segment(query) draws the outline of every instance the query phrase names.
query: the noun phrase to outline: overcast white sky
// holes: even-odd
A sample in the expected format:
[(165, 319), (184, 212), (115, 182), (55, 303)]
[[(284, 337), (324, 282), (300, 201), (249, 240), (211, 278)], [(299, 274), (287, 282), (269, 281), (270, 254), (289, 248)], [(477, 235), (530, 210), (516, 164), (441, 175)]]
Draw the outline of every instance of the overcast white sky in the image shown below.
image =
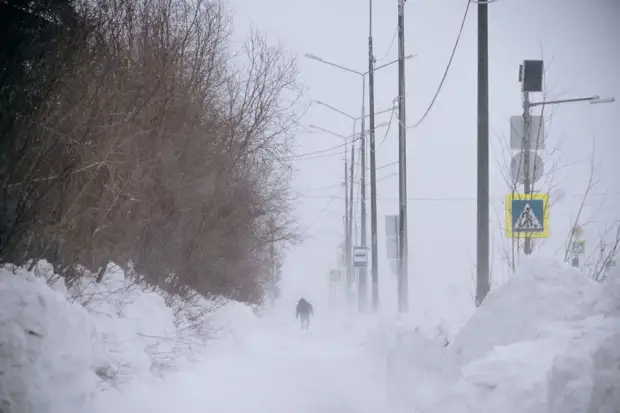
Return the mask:
[[(432, 112), (418, 128), (408, 130), (409, 255), (411, 312), (434, 321), (445, 320), (452, 329), (460, 326), (474, 309), (472, 300), (476, 231), (476, 5), (471, 5), (462, 40), (446, 82)], [(490, 97), (492, 226), (494, 282), (506, 278), (501, 268), (503, 234), (498, 227), (504, 223), (503, 198), (509, 190), (498, 168), (512, 155), (507, 149), (510, 116), (521, 114), (521, 101), (518, 66), (523, 59), (545, 58), (550, 99), (599, 95), (620, 97), (620, 3), (616, 0), (498, 0), (489, 6), (490, 36)], [(367, 70), (368, 1), (356, 0), (232, 0), (237, 35), (244, 35), (250, 26), (260, 29), (298, 55), (301, 80), (309, 89), (306, 100), (318, 99), (353, 115), (359, 115), (361, 106), (361, 78), (303, 57), (306, 52), (363, 72)], [(595, 140), (597, 171), (600, 181), (596, 194), (589, 204), (593, 208), (603, 206), (594, 223), (585, 228), (593, 244), (602, 225), (620, 217), (620, 191), (618, 157), (620, 153), (620, 102), (606, 105), (571, 104), (554, 107), (548, 146), (559, 149), (554, 159), (564, 168), (552, 177), (557, 185), (552, 197), (562, 192), (567, 195), (551, 209), (552, 238), (540, 249), (553, 254), (562, 244), (585, 188), (591, 151)], [(332, 151), (326, 157), (297, 162), (296, 190), (307, 191), (298, 203), (297, 215), (304, 227), (314, 223), (308, 230), (306, 242), (289, 253), (284, 272), (294, 291), (318, 300), (325, 287), (328, 270), (335, 265), (343, 231), (343, 156)], [(407, 62), (407, 124), (415, 124), (425, 110), (437, 88), (452, 49), (466, 5), (466, 0), (408, 0), (405, 5), (406, 53), (419, 55)], [(384, 215), (397, 213), (398, 182), (396, 165), (378, 170), (378, 195), (379, 246), (382, 308), (386, 311), (396, 311), (395, 283), (385, 258)], [(397, 0), (374, 0), (374, 53), (380, 64), (397, 58), (396, 44), (390, 48), (397, 21)], [(303, 121), (346, 135), (352, 132), (351, 120), (320, 106), (312, 108)], [(390, 108), (397, 93), (396, 65), (376, 73), (376, 111)], [(397, 161), (397, 126), (395, 121), (383, 144), (385, 128), (377, 130), (378, 166)], [(340, 145), (340, 139), (328, 134), (299, 134), (299, 154)], [(389, 120), (389, 115), (378, 115), (377, 124)]]

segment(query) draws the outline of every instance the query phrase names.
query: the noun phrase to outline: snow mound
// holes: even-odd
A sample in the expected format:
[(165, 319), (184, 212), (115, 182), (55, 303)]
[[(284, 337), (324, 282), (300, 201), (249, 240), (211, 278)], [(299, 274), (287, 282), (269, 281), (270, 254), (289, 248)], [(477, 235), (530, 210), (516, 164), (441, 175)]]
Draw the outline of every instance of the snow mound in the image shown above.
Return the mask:
[(97, 338), (95, 326), (85, 309), (79, 305), (70, 303), (62, 293), (51, 290), (43, 279), (21, 269), (16, 269), (15, 273), (3, 267), (0, 271), (0, 411), (5, 412), (35, 413), (87, 411), (88, 402), (94, 394), (98, 381), (95, 371), (105, 363), (104, 351)]
[(439, 413), (466, 412), (487, 413), (567, 413), (576, 412), (617, 413), (620, 405), (620, 313), (617, 301), (620, 291), (617, 273), (604, 285), (595, 284), (573, 268), (540, 259), (530, 259), (505, 286), (491, 293), (450, 347), (463, 361), (459, 382), (446, 391), (443, 397), (424, 411)]
[(389, 391), (389, 397), (393, 408), (415, 411), (427, 409), (445, 390), (451, 383), (455, 383), (458, 377), (458, 359), (454, 354), (446, 349), (448, 342), (445, 332), (441, 327), (434, 329), (422, 329), (400, 319), (386, 336), (390, 339), (387, 353), (386, 366), (387, 384)]
[(161, 292), (140, 285), (116, 265), (110, 263), (99, 283), (94, 276), (87, 274), (67, 288), (62, 278), (55, 274), (50, 263), (41, 260), (31, 271), (11, 266), (0, 267), (0, 413), (68, 413), (91, 410), (90, 404), (99, 393), (120, 388), (132, 381), (147, 381), (196, 358), (205, 347), (206, 341), (214, 335), (213, 319), (218, 319), (218, 310), (223, 304), (221, 334), (227, 334), (229, 324), (235, 324), (239, 318), (250, 321), (245, 307), (239, 304), (211, 302), (197, 295), (183, 302)]
[(483, 304), (455, 338), (452, 349), (461, 355), (464, 361), (471, 361), (483, 356), (496, 346), (505, 345), (519, 341), (536, 339), (540, 333), (539, 328), (549, 322), (578, 320), (587, 315), (595, 314), (595, 297), (593, 293), (597, 283), (585, 277), (576, 269), (563, 264), (550, 262), (540, 258), (531, 258), (523, 263), (513, 278), (500, 288), (488, 295)]
[(381, 315), (370, 315), (360, 322), (353, 325), (349, 332), (353, 336), (360, 336), (362, 346), (372, 361), (377, 365), (382, 365), (386, 396), (392, 409), (399, 411), (415, 411), (422, 410), (440, 397), (450, 383), (455, 383), (459, 375), (457, 356), (445, 348), (449, 341), (446, 329), (441, 325), (432, 328), (418, 321), (416, 316), (408, 314), (395, 316)]

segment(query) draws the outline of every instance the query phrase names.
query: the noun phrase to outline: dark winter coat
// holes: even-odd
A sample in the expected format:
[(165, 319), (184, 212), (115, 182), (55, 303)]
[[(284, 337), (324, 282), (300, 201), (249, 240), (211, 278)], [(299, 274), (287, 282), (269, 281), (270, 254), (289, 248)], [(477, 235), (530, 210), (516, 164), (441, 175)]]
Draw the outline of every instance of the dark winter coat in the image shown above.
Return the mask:
[(311, 304), (303, 298), (301, 298), (298, 302), (296, 308), (296, 318), (303, 317), (308, 317), (313, 314), (313, 308)]

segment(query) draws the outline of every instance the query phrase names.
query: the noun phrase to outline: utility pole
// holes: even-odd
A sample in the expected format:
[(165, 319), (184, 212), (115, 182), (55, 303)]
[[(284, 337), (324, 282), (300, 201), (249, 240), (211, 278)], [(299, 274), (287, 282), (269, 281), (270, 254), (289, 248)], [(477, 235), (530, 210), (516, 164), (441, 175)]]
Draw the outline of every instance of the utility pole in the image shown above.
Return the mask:
[(480, 306), (490, 290), (489, 225), (489, 116), (488, 93), (488, 3), (484, 2), (478, 2), (478, 86), (477, 93), (478, 97), (477, 106), (478, 113), (477, 136), (477, 266), (476, 289), (476, 306)]
[(378, 265), (377, 218), (376, 167), (375, 144), (375, 120), (374, 97), (374, 63), (372, 29), (372, 0), (369, 0), (369, 36), (368, 40), (369, 62), (369, 69), (368, 73), (369, 79), (369, 100), (370, 122), (370, 140), (369, 145), (370, 155), (371, 217), (371, 253), (372, 267), (371, 271), (372, 285), (372, 304), (373, 312), (377, 312), (379, 304)]
[(349, 205), (351, 201), (349, 198), (348, 183), (348, 144), (345, 138), (344, 159), (344, 181), (345, 203), (344, 225), (345, 235), (345, 241), (344, 245), (345, 249), (345, 287), (346, 289), (345, 293), (348, 300), (350, 294), (351, 276), (351, 238), (349, 210)]
[[(522, 150), (524, 174), (524, 193), (526, 197), (532, 193), (532, 184), (530, 181), (530, 152), (531, 143), (529, 143), (531, 123), (530, 108), (529, 91), (523, 91), (523, 109), (524, 131), (524, 150)], [(529, 255), (532, 253), (532, 249), (531, 238), (526, 234), (524, 241), (524, 254)]]
[[(363, 84), (362, 93), (361, 124), (360, 155), (361, 166), (360, 187), (360, 212), (361, 246), (367, 248), (367, 228), (366, 205), (366, 148), (365, 111), (365, 99), (366, 81), (364, 75), (361, 80)], [(359, 269), (358, 292), (358, 312), (365, 312), (367, 307), (367, 265)]]
[[(366, 157), (365, 104), (365, 95), (366, 85), (365, 76), (362, 76), (362, 84), (363, 82), (362, 95), (361, 122), (360, 155), (361, 170), (360, 183), (360, 212), (361, 246), (365, 248), (367, 244), (366, 211)], [(367, 302), (367, 268), (366, 266), (359, 269), (358, 290), (358, 310), (365, 313)]]
[[(351, 144), (351, 160), (349, 178), (349, 197), (348, 224), (348, 228), (349, 232), (348, 236), (350, 241), (350, 246), (349, 250), (352, 250), (353, 240), (353, 208), (354, 186), (354, 170), (355, 156), (354, 158), (355, 150), (355, 140)], [(347, 280), (348, 282), (347, 290), (350, 294), (354, 278), (354, 273), (355, 269), (351, 267), (350, 274), (350, 278)], [(347, 265), (351, 266), (351, 261), (349, 261)]]
[(405, 104), (406, 100), (405, 79), (404, 28), (404, 6), (405, 0), (398, 0), (398, 81), (399, 103), (398, 107), (399, 129), (399, 143), (398, 147), (399, 155), (399, 234), (398, 287), (398, 311), (403, 313), (408, 312), (408, 258), (407, 235), (407, 176), (406, 153), (406, 108)]

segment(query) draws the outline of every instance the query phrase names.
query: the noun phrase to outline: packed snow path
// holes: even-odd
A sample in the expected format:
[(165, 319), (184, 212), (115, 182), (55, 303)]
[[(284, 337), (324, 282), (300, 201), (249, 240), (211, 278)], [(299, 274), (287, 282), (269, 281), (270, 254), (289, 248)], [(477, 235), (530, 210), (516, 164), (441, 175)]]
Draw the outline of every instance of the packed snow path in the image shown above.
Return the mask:
[(328, 318), (313, 318), (309, 331), (301, 331), (294, 319), (265, 317), (257, 326), (232, 337), (216, 342), (201, 362), (167, 376), (165, 380), (139, 388), (134, 385), (115, 398), (105, 397), (100, 412), (157, 413), (161, 412), (274, 413), (366, 413), (387, 412), (384, 394), (383, 375), (380, 362), (374, 363), (362, 346), (343, 333), (342, 325)]

